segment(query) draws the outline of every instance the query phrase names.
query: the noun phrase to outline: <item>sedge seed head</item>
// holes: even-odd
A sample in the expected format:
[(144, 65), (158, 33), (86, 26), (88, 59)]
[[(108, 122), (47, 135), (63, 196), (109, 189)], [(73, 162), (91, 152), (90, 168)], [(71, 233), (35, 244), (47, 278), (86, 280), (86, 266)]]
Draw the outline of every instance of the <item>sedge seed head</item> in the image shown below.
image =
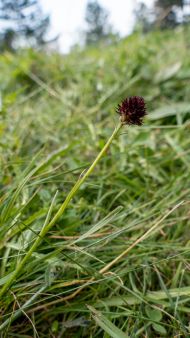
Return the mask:
[(116, 109), (116, 111), (120, 116), (121, 121), (123, 124), (132, 125), (142, 125), (144, 116), (147, 115), (145, 102), (143, 97), (137, 96), (132, 96), (130, 97), (125, 99), (120, 103)]

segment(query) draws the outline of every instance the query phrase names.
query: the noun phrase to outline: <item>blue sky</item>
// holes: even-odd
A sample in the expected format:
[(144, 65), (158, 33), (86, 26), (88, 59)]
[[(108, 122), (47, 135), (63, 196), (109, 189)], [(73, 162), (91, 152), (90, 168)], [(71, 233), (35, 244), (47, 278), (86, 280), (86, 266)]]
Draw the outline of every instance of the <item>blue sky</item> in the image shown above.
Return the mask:
[[(80, 40), (80, 34), (85, 27), (85, 23), (84, 18), (86, 5), (88, 0), (40, 0), (42, 7), (44, 12), (50, 14), (51, 20), (51, 35), (54, 36), (58, 33), (60, 35), (59, 42), (60, 48), (62, 52), (67, 52), (72, 44)], [(133, 26), (134, 21), (133, 15), (133, 11), (137, 3), (137, 0), (99, 0), (99, 3), (103, 6), (109, 11), (110, 15), (110, 22), (119, 33), (123, 36), (130, 33)], [(143, 0), (149, 7), (153, 2), (153, 0)]]

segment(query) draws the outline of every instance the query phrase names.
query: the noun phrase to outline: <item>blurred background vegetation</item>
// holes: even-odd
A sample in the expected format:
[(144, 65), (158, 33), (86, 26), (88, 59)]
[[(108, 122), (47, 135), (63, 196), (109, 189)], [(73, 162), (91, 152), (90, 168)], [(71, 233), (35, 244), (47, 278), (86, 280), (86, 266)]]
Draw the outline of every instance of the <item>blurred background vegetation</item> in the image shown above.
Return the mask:
[[(190, 336), (189, 321), (190, 312), (189, 237), (189, 213), (190, 189), (189, 180), (190, 158), (190, 48), (189, 1), (155, 1), (151, 9), (143, 3), (137, 3), (134, 14), (135, 21), (132, 33), (126, 37), (121, 37), (109, 21), (109, 13), (99, 1), (88, 1), (85, 16), (86, 24), (80, 41), (65, 55), (57, 50), (58, 36), (49, 37), (50, 21), (37, 0), (0, 0), (1, 33), (0, 38), (0, 93), (0, 212), (0, 287), (5, 285), (39, 234), (47, 215), (54, 195), (58, 191), (51, 212), (55, 214), (72, 186), (102, 148), (118, 121), (114, 107), (126, 96), (139, 95), (146, 99), (148, 115), (143, 127), (124, 128), (94, 172), (71, 202), (69, 207), (45, 237), (7, 293), (0, 300), (0, 331), (3, 337), (101, 337), (186, 337)], [(139, 238), (155, 224), (159, 225), (156, 232), (134, 247), (108, 274), (100, 275), (100, 270)], [(75, 297), (74, 292), (86, 283), (86, 287)], [(175, 211), (168, 215), (169, 210), (179, 205)], [(92, 276), (95, 282), (89, 281)]]
[[(49, 42), (55, 41), (59, 37), (55, 37), (49, 41), (48, 40), (47, 35), (50, 24), (50, 18), (48, 15), (44, 15), (42, 9), (38, 0), (0, 0), (0, 22), (1, 26), (0, 41), (0, 50), (2, 51), (7, 50), (14, 51), (23, 46), (41, 47), (45, 44), (47, 48)], [(153, 30), (173, 28), (179, 25), (183, 25), (188, 24), (190, 14), (189, 9), (190, 5), (188, 0), (155, 0), (153, 5), (150, 9), (144, 2), (136, 2), (134, 13), (135, 18), (134, 31), (140, 31), (146, 33)], [(87, 3), (85, 16), (86, 24), (86, 29), (84, 32), (85, 45), (95, 44), (101, 41), (107, 43), (111, 43), (115, 40), (119, 40), (119, 33), (115, 31), (109, 21), (109, 13), (97, 0), (89, 0)]]

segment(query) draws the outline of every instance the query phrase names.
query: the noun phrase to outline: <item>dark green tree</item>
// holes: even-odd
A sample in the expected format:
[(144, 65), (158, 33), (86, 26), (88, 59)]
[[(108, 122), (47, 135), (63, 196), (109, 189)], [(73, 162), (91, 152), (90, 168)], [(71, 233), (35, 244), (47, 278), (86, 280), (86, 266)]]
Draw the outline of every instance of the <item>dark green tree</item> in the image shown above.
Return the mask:
[(151, 30), (152, 28), (152, 16), (151, 12), (144, 2), (139, 2), (136, 7), (134, 11), (135, 20), (135, 24), (134, 31), (139, 31), (139, 30), (145, 33)]
[(108, 43), (109, 41), (115, 39), (113, 38), (118, 38), (118, 34), (114, 33), (108, 21), (109, 14), (107, 10), (102, 7), (96, 0), (90, 0), (87, 4), (85, 18), (85, 20), (87, 24), (87, 28), (85, 34), (85, 41), (87, 45), (91, 45), (96, 43), (99, 41), (104, 41)]
[(154, 5), (155, 13), (155, 26), (163, 29), (167, 28), (171, 28), (176, 26), (180, 23), (178, 19), (177, 13), (179, 9), (183, 9), (183, 7), (185, 4), (185, 0), (156, 0)]
[(0, 0), (0, 20), (2, 28), (0, 35), (0, 49), (3, 50), (5, 49), (14, 50), (21, 45), (26, 44), (30, 46), (40, 46), (46, 43), (46, 35), (49, 24), (49, 16), (44, 16), (37, 0)]

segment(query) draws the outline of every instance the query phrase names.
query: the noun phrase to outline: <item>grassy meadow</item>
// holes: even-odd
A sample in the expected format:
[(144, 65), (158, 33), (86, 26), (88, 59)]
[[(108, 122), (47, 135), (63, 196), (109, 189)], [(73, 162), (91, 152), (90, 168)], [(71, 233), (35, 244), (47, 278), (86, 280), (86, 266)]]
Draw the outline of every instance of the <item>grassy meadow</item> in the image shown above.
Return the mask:
[[(0, 55), (1, 93), (0, 138), (0, 212), (0, 337), (57, 337), (123, 338), (128, 337), (190, 337), (190, 239), (189, 235), (190, 201), (190, 60), (189, 28), (179, 28), (175, 31), (155, 32), (143, 36), (135, 34), (114, 45), (86, 49), (82, 51), (75, 49), (67, 56), (30, 50), (21, 51), (14, 55), (7, 53)], [(142, 127), (123, 127), (119, 135), (64, 211), (50, 227), (51, 221), (60, 208), (73, 185), (84, 173), (109, 138), (118, 122), (118, 116), (114, 109), (123, 98), (132, 95), (143, 96), (146, 101), (148, 114)], [(128, 253), (103, 273), (102, 269), (128, 249)]]

